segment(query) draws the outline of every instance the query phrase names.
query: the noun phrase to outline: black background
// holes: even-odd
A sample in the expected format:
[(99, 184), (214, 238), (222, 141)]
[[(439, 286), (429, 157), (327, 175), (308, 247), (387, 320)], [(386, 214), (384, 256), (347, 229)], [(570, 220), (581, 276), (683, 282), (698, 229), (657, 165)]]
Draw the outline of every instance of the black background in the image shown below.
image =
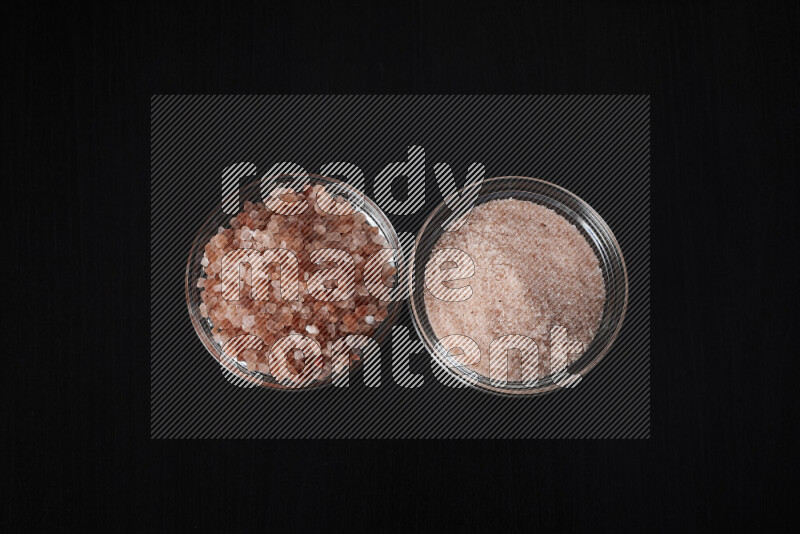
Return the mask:
[[(780, 485), (797, 479), (796, 462), (791, 461), (794, 322), (786, 312), (797, 299), (793, 183), (797, 178), (797, 6), (787, 4), (598, 2), (553, 8), (522, 2), (468, 9), (461, 3), (408, 2), (402, 6), (298, 4), (168, 8), (153, 4), (85, 8), (32, 6), (4, 13), (4, 185), (13, 272), (5, 278), (13, 322), (5, 355), (10, 387), (4, 389), (5, 483), (12, 489), (4, 504), (4, 523), (13, 531), (97, 526), (105, 531), (243, 530), (246, 523), (271, 532), (285, 526), (425, 530), (521, 529), (655, 531), (765, 528), (794, 511)], [(652, 284), (651, 439), (644, 441), (376, 442), (156, 441), (149, 440), (148, 274), (149, 98), (155, 93), (575, 93), (651, 94), (652, 218)]]

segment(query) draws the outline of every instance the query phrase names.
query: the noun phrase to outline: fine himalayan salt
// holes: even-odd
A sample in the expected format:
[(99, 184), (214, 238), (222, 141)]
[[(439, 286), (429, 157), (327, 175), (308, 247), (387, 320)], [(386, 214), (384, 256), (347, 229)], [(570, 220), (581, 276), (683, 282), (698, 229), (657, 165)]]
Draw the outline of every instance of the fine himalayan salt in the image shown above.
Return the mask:
[[(389, 245), (377, 227), (371, 225), (363, 213), (353, 210), (344, 214), (332, 214), (319, 208), (317, 199), (325, 194), (324, 186), (309, 186), (297, 191), (284, 190), (278, 194), (284, 202), (306, 201), (308, 206), (303, 213), (283, 215), (269, 210), (266, 203), (245, 202), (243, 211), (232, 218), (228, 228), (221, 227), (205, 246), (202, 262), (205, 276), (197, 281), (201, 294), (200, 314), (211, 322), (214, 340), (224, 347), (228, 341), (242, 335), (253, 335), (260, 338), (265, 348), (259, 353), (253, 350), (244, 350), (239, 356), (250, 371), (269, 373), (267, 356), (270, 348), (279, 340), (291, 334), (301, 333), (319, 344), (322, 354), (323, 378), (331, 368), (332, 342), (350, 335), (370, 336), (388, 316), (388, 301), (381, 301), (365, 289), (364, 268), (371, 255)], [(239, 249), (262, 251), (277, 248), (292, 250), (299, 262), (299, 301), (282, 300), (279, 294), (280, 282), (279, 267), (274, 264), (266, 268), (271, 281), (267, 299), (257, 300), (251, 298), (252, 271), (246, 263), (238, 300), (225, 300), (222, 296), (221, 271), (223, 258), (228, 252)], [(355, 268), (355, 290), (349, 299), (333, 302), (315, 299), (308, 290), (306, 283), (310, 274), (327, 266), (313, 263), (310, 258), (310, 252), (321, 248), (345, 250), (353, 257)], [(286, 364), (295, 373), (301, 373), (305, 364), (302, 351), (287, 352)], [(381, 270), (381, 281), (388, 287), (392, 286), (396, 270), (388, 265)], [(354, 351), (350, 356), (353, 360), (358, 359), (358, 354)]]
[[(475, 362), (463, 351), (455, 350), (450, 353), (462, 364), (485, 377), (490, 377), (489, 347), (492, 341), (503, 336), (515, 334), (529, 337), (537, 344), (540, 359), (538, 371), (521, 364), (521, 352), (517, 350), (502, 351), (508, 358), (508, 380), (514, 382), (542, 377), (563, 366), (551, 361), (551, 332), (554, 327), (564, 327), (569, 340), (579, 341), (585, 349), (596, 335), (605, 299), (604, 283), (597, 256), (579, 230), (554, 211), (532, 202), (514, 199), (488, 201), (472, 209), (462, 226), (455, 231), (443, 233), (434, 249), (457, 249), (466, 253), (474, 262), (474, 276), (459, 282), (447, 282), (448, 287), (472, 286), (472, 297), (460, 302), (446, 302), (434, 297), (427, 288), (424, 297), (428, 318), (438, 339), (455, 334), (466, 336), (474, 340), (480, 350), (480, 361)], [(575, 360), (580, 354), (569, 354), (567, 363)]]

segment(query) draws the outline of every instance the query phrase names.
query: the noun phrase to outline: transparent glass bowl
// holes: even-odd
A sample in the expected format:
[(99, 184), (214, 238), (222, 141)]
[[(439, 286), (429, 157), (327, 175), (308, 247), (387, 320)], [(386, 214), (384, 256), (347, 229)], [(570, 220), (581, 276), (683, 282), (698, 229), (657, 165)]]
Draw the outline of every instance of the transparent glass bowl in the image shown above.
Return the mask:
[[(331, 384), (337, 376), (329, 375), (323, 379), (310, 382), (298, 387), (281, 384), (268, 374), (248, 370), (244, 362), (235, 359), (226, 354), (222, 347), (212, 336), (212, 325), (210, 319), (203, 317), (199, 311), (202, 290), (197, 287), (197, 280), (206, 276), (201, 261), (204, 254), (204, 247), (217, 232), (219, 227), (229, 228), (231, 219), (241, 211), (241, 207), (246, 200), (255, 203), (263, 202), (263, 195), (261, 183), (240, 187), (236, 214), (226, 213), (223, 209), (222, 203), (209, 215), (200, 227), (191, 246), (186, 266), (185, 281), (185, 297), (191, 321), (198, 336), (209, 353), (238, 380), (249, 384), (283, 390), (310, 390)], [(347, 184), (335, 179), (310, 174), (303, 182), (313, 185), (322, 184), (333, 197), (349, 200), (354, 208), (365, 215), (369, 224), (378, 228), (390, 247), (399, 250), (399, 240), (394, 228), (380, 208), (362, 192)], [(384, 338), (396, 317), (399, 303), (393, 301), (388, 303), (388, 316), (370, 336), (379, 344)], [(363, 358), (350, 363), (350, 373), (363, 362)], [(272, 185), (279, 187), (284, 185), (279, 180)], [(393, 266), (397, 268), (399, 263), (394, 262)], [(265, 347), (264, 352), (268, 352), (270, 347)]]
[[(608, 225), (588, 204), (567, 190), (543, 180), (523, 177), (498, 177), (471, 185), (454, 194), (477, 194), (475, 206), (493, 200), (511, 198), (533, 202), (553, 210), (565, 218), (581, 232), (597, 256), (605, 284), (606, 298), (598, 331), (592, 341), (581, 356), (567, 366), (566, 371), (571, 375), (584, 375), (594, 368), (609, 350), (621, 328), (626, 310), (628, 298), (628, 284), (626, 268), (620, 247)], [(534, 385), (510, 381), (499, 387), (488, 378), (462, 364), (440, 345), (428, 318), (424, 298), (424, 272), (432, 251), (454, 214), (447, 202), (442, 202), (426, 219), (416, 239), (412, 259), (413, 276), (411, 289), (410, 302), (414, 326), (423, 343), (434, 359), (447, 373), (461, 382), (482, 390), (504, 395), (524, 395), (542, 393), (565, 387), (569, 381), (553, 381), (552, 376), (539, 379)]]

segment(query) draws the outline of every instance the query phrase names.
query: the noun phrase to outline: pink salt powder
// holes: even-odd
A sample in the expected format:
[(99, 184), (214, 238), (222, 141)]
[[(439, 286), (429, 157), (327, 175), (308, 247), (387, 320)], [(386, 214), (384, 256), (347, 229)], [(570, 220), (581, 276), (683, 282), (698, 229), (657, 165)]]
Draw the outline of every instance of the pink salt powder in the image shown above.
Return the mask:
[[(581, 233), (563, 217), (552, 210), (532, 202), (513, 199), (489, 201), (472, 209), (465, 222), (457, 231), (444, 233), (437, 243), (435, 249), (455, 248), (467, 253), (475, 263), (475, 275), (454, 286), (470, 285), (473, 293), (470, 298), (461, 302), (447, 302), (437, 299), (426, 288), (425, 303), (428, 317), (437, 338), (458, 334), (470, 337), (477, 343), (481, 353), (480, 361), (472, 365), (463, 352), (453, 351), (453, 356), (463, 364), (486, 377), (490, 376), (489, 346), (494, 339), (511, 334), (519, 334), (534, 339), (538, 348), (540, 360), (538, 373), (535, 377), (521, 365), (520, 351), (508, 350), (508, 380), (517, 381), (547, 376), (551, 371), (551, 330), (556, 326), (565, 327), (569, 340), (579, 340), (586, 348), (594, 337), (600, 322), (605, 296), (604, 283), (597, 256)], [(577, 354), (569, 357), (570, 362), (578, 358)]]

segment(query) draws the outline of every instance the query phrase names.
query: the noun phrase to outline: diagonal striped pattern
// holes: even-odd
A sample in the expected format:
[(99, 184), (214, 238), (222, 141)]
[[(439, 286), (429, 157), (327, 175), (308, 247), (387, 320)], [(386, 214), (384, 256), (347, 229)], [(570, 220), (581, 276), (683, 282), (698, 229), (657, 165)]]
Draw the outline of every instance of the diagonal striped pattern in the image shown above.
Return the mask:
[(221, 274), (222, 298), (228, 301), (236, 301), (243, 297), (245, 283), (250, 284), (251, 298), (258, 300), (264, 300), (267, 296), (267, 288), (270, 281), (263, 266), (262, 253), (252, 249), (238, 249), (229, 252), (223, 256), (221, 263)]
[[(650, 435), (650, 366), (649, 269), (650, 255), (649, 96), (582, 95), (578, 96), (198, 96), (155, 96), (151, 98), (151, 436), (159, 438), (644, 438)], [(329, 388), (304, 392), (279, 392), (254, 387), (221, 369), (196, 337), (185, 306), (183, 276), (188, 251), (197, 228), (208, 214), (222, 206), (230, 214), (239, 210), (237, 185), (256, 183), (261, 177), (284, 173), (295, 175), (326, 172), (365, 190), (389, 216), (406, 250), (427, 214), (448, 194), (476, 179), (511, 175), (539, 177), (564, 187), (588, 202), (612, 228), (625, 256), (631, 289), (625, 324), (611, 352), (574, 387), (527, 398), (496, 397), (453, 382), (420, 346), (405, 307), (395, 321), (396, 334), (363, 348), (364, 364)], [(390, 354), (404, 355), (396, 371)], [(454, 199), (453, 203), (469, 207), (470, 199)]]
[(355, 265), (352, 257), (347, 251), (330, 248), (314, 250), (309, 254), (312, 262), (323, 268), (311, 274), (307, 282), (309, 294), (317, 300), (324, 302), (337, 302), (349, 299), (355, 294)]
[[(448, 302), (462, 302), (470, 299), (473, 293), (468, 281), (475, 273), (475, 261), (465, 252), (459, 249), (446, 248), (435, 250), (431, 255), (425, 268), (424, 284), (433, 297)], [(451, 285), (445, 285), (446, 281)]]

